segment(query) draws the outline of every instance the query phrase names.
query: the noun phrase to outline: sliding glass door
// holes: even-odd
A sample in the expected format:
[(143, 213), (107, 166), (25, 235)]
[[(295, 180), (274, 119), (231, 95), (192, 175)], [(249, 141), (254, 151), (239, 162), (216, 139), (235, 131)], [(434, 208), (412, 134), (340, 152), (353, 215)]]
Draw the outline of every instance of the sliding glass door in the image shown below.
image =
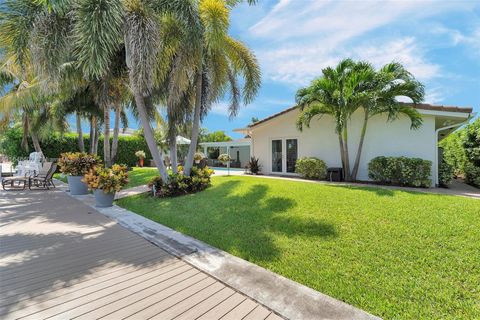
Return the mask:
[(272, 172), (280, 172), (280, 174), (283, 170), (283, 165), (282, 161), (283, 157), (282, 146), (282, 140), (272, 140)]
[(298, 156), (298, 139), (275, 139), (271, 140), (271, 158), (272, 162), (271, 173), (295, 173), (295, 167)]

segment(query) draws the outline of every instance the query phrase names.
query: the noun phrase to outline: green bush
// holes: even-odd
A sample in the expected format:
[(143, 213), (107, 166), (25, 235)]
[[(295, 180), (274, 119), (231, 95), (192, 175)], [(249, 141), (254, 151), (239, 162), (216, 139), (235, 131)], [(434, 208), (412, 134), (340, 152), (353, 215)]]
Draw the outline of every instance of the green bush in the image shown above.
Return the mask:
[(320, 159), (313, 157), (304, 157), (297, 160), (296, 163), (295, 172), (300, 174), (303, 177), (309, 179), (315, 179), (319, 180), (321, 179), (325, 179), (327, 174), (327, 167), (324, 161)]
[(467, 163), (465, 166), (465, 178), (467, 183), (473, 186), (480, 188), (480, 167), (476, 166), (472, 163)]
[(466, 155), (465, 150), (463, 147), (463, 142), (465, 134), (465, 130), (460, 130), (451, 134), (440, 142), (439, 145), (443, 150), (443, 161), (449, 164), (453, 168), (455, 176), (460, 176), (464, 174), (464, 169), (465, 165), (468, 161)]
[(404, 186), (423, 187), (429, 187), (431, 184), (431, 170), (432, 162), (430, 161), (417, 158), (399, 157), (388, 157), (380, 156), (371, 160), (368, 166), (369, 172), (369, 176), (373, 181), (385, 184)]
[(439, 185), (443, 187), (447, 187), (450, 184), (454, 177), (454, 172), (453, 167), (449, 164), (445, 162), (442, 162), (439, 167)]
[[(45, 157), (50, 158), (59, 158), (61, 153), (68, 152), (79, 152), (77, 134), (71, 133), (67, 133), (62, 135), (54, 132), (47, 136), (42, 138), (40, 144)], [(137, 162), (137, 158), (134, 153), (139, 150), (144, 150), (146, 154), (146, 159), (151, 159), (151, 155), (143, 136), (119, 136), (117, 156), (115, 162), (131, 166), (135, 166)], [(22, 129), (18, 127), (14, 127), (7, 130), (3, 133), (0, 142), (0, 153), (4, 154), (12, 160), (28, 157), (29, 153), (34, 151), (31, 141), (29, 141), (29, 152), (24, 150), (21, 146), (22, 134)], [(98, 145), (98, 156), (103, 159), (103, 137), (100, 137)], [(88, 151), (90, 146), (89, 135), (84, 135), (85, 150)]]
[(466, 127), (465, 131), (465, 136), (463, 141), (463, 145), (467, 159), (471, 163), (476, 167), (480, 167), (480, 118), (474, 122)]
[(154, 189), (155, 196), (160, 197), (169, 197), (181, 195), (198, 192), (203, 190), (210, 186), (211, 180), (211, 176), (214, 171), (206, 167), (202, 169), (193, 166), (190, 176), (186, 176), (181, 171), (178, 173), (169, 173), (169, 182), (165, 183), (161, 177), (156, 177), (151, 180), (149, 184), (149, 187)]

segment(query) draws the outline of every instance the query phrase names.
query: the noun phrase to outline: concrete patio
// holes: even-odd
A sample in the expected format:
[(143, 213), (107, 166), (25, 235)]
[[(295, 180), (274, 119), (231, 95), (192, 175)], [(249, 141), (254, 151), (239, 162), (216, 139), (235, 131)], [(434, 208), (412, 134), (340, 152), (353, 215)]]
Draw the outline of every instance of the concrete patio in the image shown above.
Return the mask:
[(282, 319), (277, 315), (258, 303), (189, 264), (175, 257), (141, 237), (120, 226), (94, 209), (58, 190), (50, 191), (0, 192), (0, 216), (1, 220), (0, 239), (1, 248), (0, 259), (0, 319), (126, 319)]

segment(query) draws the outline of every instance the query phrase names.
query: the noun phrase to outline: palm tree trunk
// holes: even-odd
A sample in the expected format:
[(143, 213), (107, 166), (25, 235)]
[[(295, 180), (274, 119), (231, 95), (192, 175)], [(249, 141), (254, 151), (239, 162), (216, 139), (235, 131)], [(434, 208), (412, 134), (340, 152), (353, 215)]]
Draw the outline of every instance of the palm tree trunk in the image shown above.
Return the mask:
[(89, 153), (93, 154), (94, 144), (95, 132), (95, 128), (93, 120), (94, 117), (92, 116), (90, 116), (90, 126), (89, 141), (90, 145), (89, 146)]
[(344, 149), (345, 169), (345, 180), (347, 181), (351, 181), (350, 162), (349, 156), (348, 141), (348, 134), (347, 125), (346, 123), (343, 129), (343, 141)]
[(152, 128), (149, 121), (146, 109), (144, 98), (142, 94), (136, 89), (133, 90), (136, 105), (137, 109), (144, 132), (145, 139), (157, 168), (163, 181), (168, 182), (168, 177), (167, 170), (163, 161), (163, 158), (159, 150), (156, 142), (154, 136)]
[(177, 152), (176, 136), (172, 137), (174, 138), (170, 137), (169, 144), (170, 156), (170, 160), (173, 173), (178, 173), (178, 169)]
[(342, 135), (341, 133), (338, 133), (339, 142), (340, 150), (341, 159), (343, 172), (342, 173), (343, 179), (345, 179), (345, 164), (344, 145)]
[(114, 123), (113, 138), (111, 150), (111, 162), (114, 163), (117, 154), (118, 146), (119, 135), (120, 119), (121, 106), (116, 104), (115, 109), (115, 118)]
[(81, 126), (81, 117), (79, 113), (77, 111), (76, 113), (76, 123), (78, 138), (78, 144), (79, 150), (80, 152), (84, 152), (85, 150), (83, 138), (83, 134)]
[(107, 167), (111, 167), (111, 163), (110, 142), (110, 109), (108, 106), (104, 106), (104, 151), (104, 158), (105, 166)]
[(365, 111), (363, 124), (359, 143), (358, 147), (355, 161), (354, 166), (352, 170), (352, 180), (356, 180), (358, 172), (361, 156), (362, 151), (367, 128), (368, 120), (368, 112)]
[(100, 134), (100, 129), (97, 116), (94, 116), (94, 122), (95, 128), (94, 141), (93, 154), (97, 155), (98, 153), (98, 146)]
[(187, 157), (184, 168), (184, 174), (188, 176), (190, 175), (193, 164), (193, 158), (196, 150), (199, 133), (200, 121), (201, 106), (202, 98), (202, 88), (203, 84), (202, 79), (202, 72), (200, 71), (196, 81), (196, 95), (194, 115), (193, 124), (192, 128), (191, 141)]
[(43, 154), (39, 141), (39, 140), (35, 132), (34, 133), (32, 129), (30, 132), (30, 136), (31, 136), (34, 148), (36, 152), (41, 152)]

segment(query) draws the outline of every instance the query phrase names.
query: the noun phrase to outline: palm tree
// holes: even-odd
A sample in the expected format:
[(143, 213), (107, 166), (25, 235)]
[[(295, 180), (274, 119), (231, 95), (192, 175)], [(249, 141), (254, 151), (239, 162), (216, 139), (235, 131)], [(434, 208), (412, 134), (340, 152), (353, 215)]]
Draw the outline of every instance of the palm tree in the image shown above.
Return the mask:
[[(198, 62), (195, 80), (195, 106), (193, 120), (191, 141), (184, 169), (185, 174), (189, 176), (193, 163), (193, 157), (197, 147), (201, 118), (206, 115), (211, 105), (228, 92), (231, 99), (229, 109), (230, 117), (236, 116), (242, 99), (245, 105), (250, 103), (255, 97), (260, 86), (261, 77), (259, 68), (256, 58), (244, 44), (234, 39), (228, 35), (229, 17), (229, 12), (231, 8), (226, 2), (219, 0), (200, 0), (199, 11), (203, 30), (198, 55)], [(240, 76), (245, 84), (241, 90), (238, 81)]]
[(375, 115), (387, 114), (387, 121), (395, 121), (401, 115), (408, 117), (411, 123), (411, 129), (418, 129), (422, 124), (422, 118), (419, 112), (410, 106), (397, 100), (401, 97), (406, 97), (410, 99), (414, 105), (422, 102), (424, 98), (424, 86), (419, 82), (415, 80), (414, 76), (403, 67), (400, 63), (392, 62), (382, 67), (375, 75), (373, 81), (367, 84), (366, 91), (366, 96), (362, 106), (364, 117), (358, 148), (352, 173), (352, 179), (356, 179), (360, 162), (364, 140), (367, 129), (368, 120)]
[(297, 121), (297, 128), (302, 131), (304, 126), (309, 127), (311, 120), (315, 117), (321, 117), (325, 115), (332, 116), (335, 122), (335, 131), (339, 140), (341, 160), (344, 171), (345, 180), (350, 181), (351, 177), (349, 158), (348, 133), (347, 123), (351, 116), (357, 109), (360, 101), (362, 88), (361, 84), (372, 77), (371, 73), (359, 71), (360, 67), (351, 59), (342, 60), (335, 68), (328, 67), (322, 70), (323, 76), (312, 81), (311, 85), (298, 91), (296, 97), (297, 104), (300, 108), (301, 112)]
[[(345, 180), (350, 181), (356, 179), (366, 132), (368, 120), (375, 115), (387, 113), (389, 122), (397, 119), (400, 114), (408, 115), (412, 122), (412, 128), (418, 128), (421, 124), (421, 118), (416, 110), (397, 101), (397, 97), (404, 96), (411, 98), (414, 103), (420, 102), (423, 98), (423, 86), (419, 83), (400, 64), (392, 63), (385, 66), (378, 72), (367, 62), (355, 62), (350, 59), (344, 59), (334, 68), (327, 68), (322, 70), (323, 76), (314, 80), (310, 86), (299, 90), (296, 97), (297, 103), (301, 110), (297, 123), (297, 127), (302, 130), (304, 126), (309, 126), (312, 119), (326, 115), (332, 116), (335, 122), (335, 128), (339, 141), (341, 159)], [(364, 113), (364, 120), (354, 165), (350, 171), (349, 140), (348, 124), (353, 114), (362, 107)]]

